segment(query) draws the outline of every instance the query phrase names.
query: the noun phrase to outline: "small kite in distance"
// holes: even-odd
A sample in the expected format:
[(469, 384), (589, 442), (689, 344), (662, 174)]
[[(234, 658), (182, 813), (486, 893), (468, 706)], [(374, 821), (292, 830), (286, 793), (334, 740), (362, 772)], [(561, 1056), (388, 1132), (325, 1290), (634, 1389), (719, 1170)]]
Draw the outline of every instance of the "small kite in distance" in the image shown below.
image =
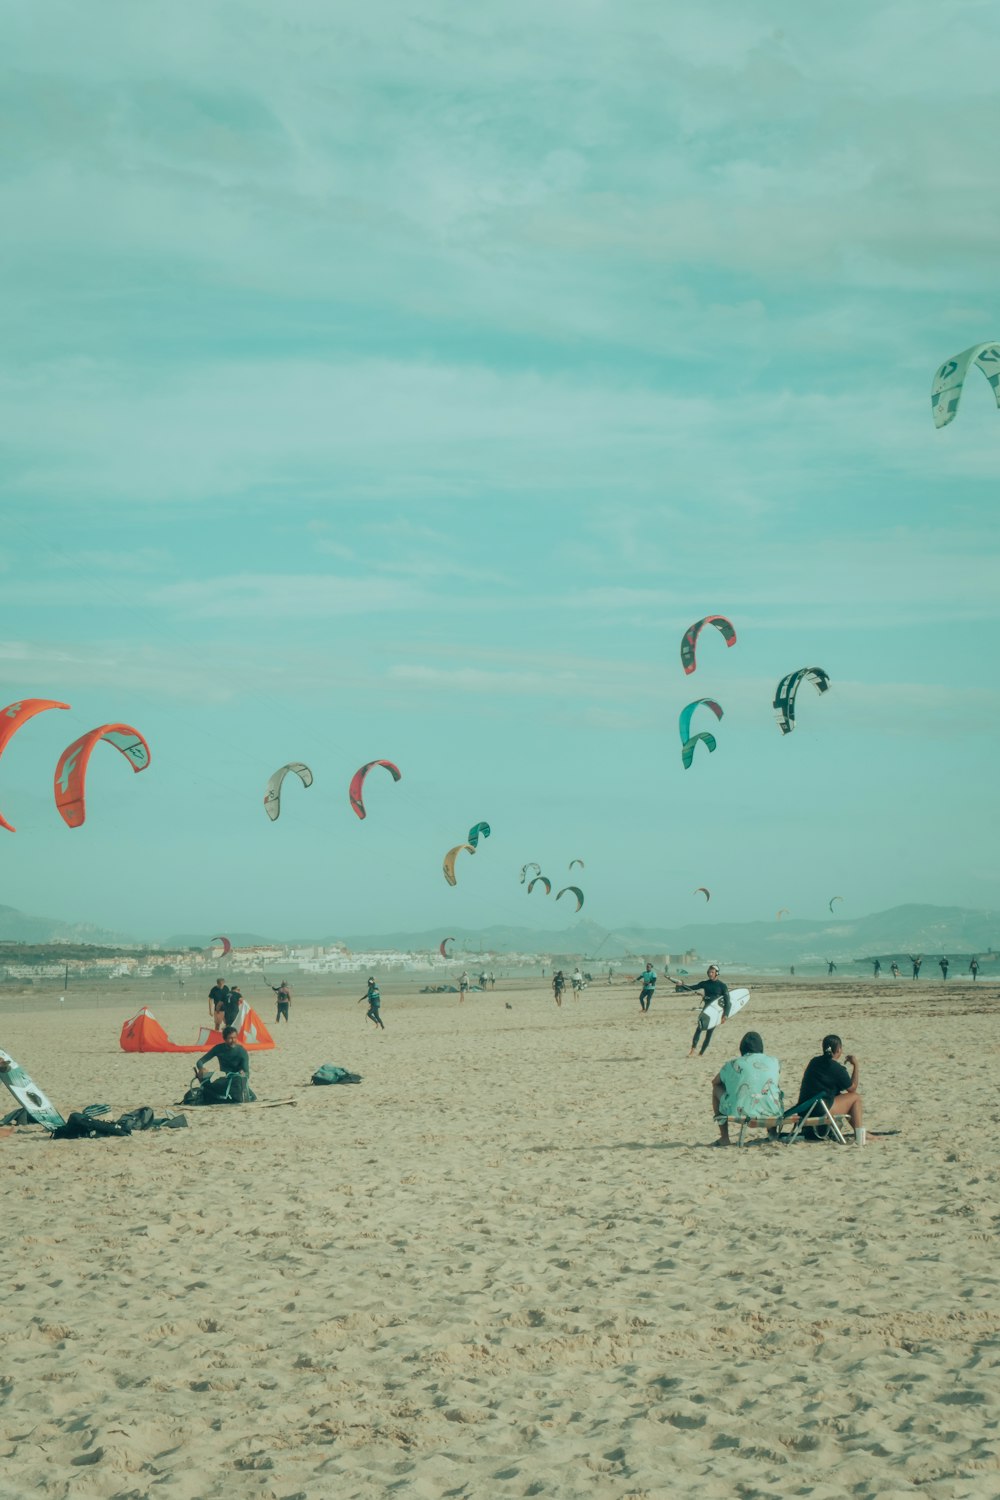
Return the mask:
[(695, 889), (694, 894), (703, 893), (707, 902), (711, 899), (710, 891), (704, 887), (699, 887)]
[(550, 895), (552, 887), (550, 881), (543, 875), (539, 874), (528, 883), (527, 892), (530, 895), (535, 886), (539, 884), (544, 886), (546, 895)]
[[(52, 709), (69, 709), (70, 705), (55, 700), (35, 699), (25, 699), (9, 704), (0, 711), (0, 755), (7, 744), (20, 727), (37, 714)], [(16, 831), (14, 827), (0, 813), (0, 826), (10, 831)]]
[(542, 874), (540, 865), (534, 862), (530, 862), (521, 867), (520, 883), (524, 885), (526, 878), (526, 874), (529, 869), (534, 870), (538, 875)]
[(703, 698), (694, 701), (685, 706), (679, 717), (679, 732), (682, 745), (687, 742), (690, 737), (690, 724), (695, 711), (700, 706), (705, 706), (711, 710), (720, 722), (724, 715), (722, 707), (714, 700)]
[(85, 786), (88, 763), (94, 748), (102, 739), (115, 747), (130, 764), (136, 774), (150, 766), (150, 748), (141, 733), (132, 727), (124, 724), (107, 724), (94, 729), (80, 737), (64, 751), (56, 767), (54, 786), (56, 804), (60, 815), (69, 828), (80, 827), (85, 822)]
[(776, 920), (780, 920), (783, 915), (790, 915), (789, 909), (786, 908), (782, 908), (777, 911), (776, 916)]
[(490, 825), (486, 822), (479, 822), (470, 829), (468, 836), (468, 842), (474, 850), (477, 848), (480, 835), (484, 838), (489, 838), (491, 834), (491, 830)]
[(952, 422), (957, 413), (968, 371), (973, 363), (979, 368), (992, 388), (997, 406), (1000, 407), (1000, 345), (993, 342), (970, 347), (943, 363), (935, 373), (931, 391), (932, 411), (935, 427), (940, 429)]
[(699, 635), (705, 625), (711, 624), (722, 634), (728, 647), (732, 647), (737, 639), (735, 629), (730, 620), (722, 615), (710, 615), (694, 623), (685, 633), (682, 639), (680, 650), (682, 666), (686, 676), (696, 671), (696, 647)]
[(830, 686), (830, 677), (824, 669), (817, 667), (803, 667), (785, 676), (778, 684), (772, 705), (782, 734), (786, 735), (792, 732), (795, 726), (795, 713), (797, 692), (803, 681), (811, 681), (820, 695), (826, 693)]
[(226, 957), (232, 950), (232, 944), (228, 938), (224, 936), (219, 936), (212, 939), (213, 943), (222, 943), (222, 952), (220, 957)]
[(572, 860), (571, 860), (568, 867), (570, 871), (577, 865), (581, 868), (585, 868), (585, 862), (581, 859), (577, 858)]
[(446, 950), (447, 944), (455, 941), (455, 937), (446, 937), (441, 942), (439, 948), (440, 955), (444, 958), (449, 958), (450, 956)]
[(351, 805), (359, 819), (365, 819), (366, 813), (362, 793), (365, 779), (372, 768), (376, 766), (381, 766), (388, 770), (396, 783), (401, 780), (401, 772), (395, 764), (387, 760), (374, 760), (359, 768), (355, 773), (350, 783), (349, 794)]
[(280, 811), (281, 787), (286, 776), (290, 771), (297, 775), (306, 789), (313, 784), (313, 775), (309, 767), (302, 763), (292, 762), (282, 767), (271, 776), (267, 784), (264, 800), (264, 808), (269, 819), (273, 821), (279, 817)]
[(443, 871), (445, 879), (450, 886), (456, 886), (457, 878), (455, 874), (455, 862), (460, 852), (467, 852), (471, 855), (475, 855), (475, 849), (468, 843), (456, 845), (445, 854), (443, 862)]
[(717, 742), (714, 736), (703, 730), (688, 740), (682, 747), (682, 761), (685, 769), (689, 769), (692, 764), (696, 747), (699, 742), (703, 742), (706, 746), (709, 753), (714, 753), (717, 747)]
[(567, 886), (558, 892), (556, 899), (558, 902), (562, 895), (568, 892), (574, 894), (577, 900), (576, 912), (578, 912), (582, 909), (584, 902), (584, 895), (581, 889), (576, 886)]

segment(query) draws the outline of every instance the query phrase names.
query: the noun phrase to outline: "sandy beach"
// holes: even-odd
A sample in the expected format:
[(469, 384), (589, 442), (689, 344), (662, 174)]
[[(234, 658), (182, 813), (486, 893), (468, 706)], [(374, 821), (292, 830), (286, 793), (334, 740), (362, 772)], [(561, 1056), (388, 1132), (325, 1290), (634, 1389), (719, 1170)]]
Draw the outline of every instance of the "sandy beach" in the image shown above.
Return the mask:
[[(416, 981), (384, 983), (384, 1036), (364, 1021), (360, 980), (295, 988), (292, 1024), (252, 1063), (258, 1106), (186, 1110), (190, 1128), (119, 1140), (54, 1143), (34, 1129), (0, 1141), (6, 1286), (0, 1370), (0, 1495), (103, 1500), (439, 1496), (667, 1497), (992, 1497), (1000, 1493), (1000, 1298), (995, 1084), (1000, 999), (994, 984), (848, 981), (757, 985), (747, 1012), (717, 1034), (705, 1059), (686, 1058), (698, 998), (661, 987), (646, 1018), (627, 985), (595, 985), (557, 1011), (545, 981), (512, 981), (469, 999), (418, 995)], [(89, 1104), (175, 1106), (190, 1079), (190, 1058), (122, 1054), (120, 1025), (145, 999), (176, 1041), (195, 1040), (205, 1001), (162, 1001), (139, 985), (98, 992), (2, 998), (2, 1042), (65, 1112)], [(779, 1059), (789, 1102), (823, 1032), (836, 1029), (860, 1058), (870, 1140), (864, 1150), (821, 1144), (714, 1150), (708, 1081), (751, 1026)], [(325, 1061), (362, 1073), (360, 1087), (309, 1088), (309, 1074)], [(244, 986), (270, 1026), (274, 1005)]]

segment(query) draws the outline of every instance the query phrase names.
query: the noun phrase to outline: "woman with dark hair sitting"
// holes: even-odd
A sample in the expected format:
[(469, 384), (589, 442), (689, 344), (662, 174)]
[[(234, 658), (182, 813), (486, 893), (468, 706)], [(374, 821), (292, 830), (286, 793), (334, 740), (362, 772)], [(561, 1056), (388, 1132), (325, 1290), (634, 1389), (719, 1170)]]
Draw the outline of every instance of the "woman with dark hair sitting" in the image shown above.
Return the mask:
[(783, 1098), (779, 1085), (780, 1065), (778, 1060), (765, 1054), (763, 1041), (759, 1033), (751, 1031), (744, 1034), (740, 1044), (740, 1057), (724, 1063), (712, 1083), (712, 1114), (719, 1119), (720, 1146), (730, 1146), (728, 1118), (733, 1117), (748, 1120), (779, 1118), (783, 1111)]
[(844, 1060), (851, 1067), (851, 1073), (839, 1060), (843, 1051), (842, 1039), (834, 1033), (823, 1037), (821, 1055), (815, 1057), (807, 1064), (800, 1087), (798, 1107), (806, 1105), (818, 1096), (823, 1098), (831, 1114), (849, 1117), (857, 1139), (861, 1140), (861, 1129), (863, 1121), (863, 1104), (858, 1090), (859, 1066), (856, 1056), (847, 1055)]

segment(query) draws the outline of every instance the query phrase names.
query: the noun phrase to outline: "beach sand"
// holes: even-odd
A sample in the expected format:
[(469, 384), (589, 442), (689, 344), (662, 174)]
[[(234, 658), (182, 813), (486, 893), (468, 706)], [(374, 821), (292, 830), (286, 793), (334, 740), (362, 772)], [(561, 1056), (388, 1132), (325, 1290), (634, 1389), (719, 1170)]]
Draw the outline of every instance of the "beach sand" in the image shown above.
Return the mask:
[[(698, 1000), (661, 985), (648, 1018), (639, 1014), (635, 987), (595, 985), (557, 1011), (545, 981), (502, 981), (492, 995), (420, 996), (413, 980), (383, 984), (384, 1036), (364, 1021), (363, 980), (295, 986), (292, 1026), (276, 1028), (277, 1050), (253, 1055), (253, 1081), (261, 1101), (295, 1097), (295, 1107), (186, 1109), (190, 1128), (104, 1141), (52, 1142), (36, 1129), (0, 1141), (5, 1289), (0, 1366), (0, 1495), (120, 1500), (212, 1500), (216, 1497), (678, 1497), (993, 1497), (1000, 1494), (1000, 1285), (996, 1065), (1000, 1003), (995, 984), (832, 981), (757, 985), (747, 1012), (716, 1034), (706, 1059), (686, 1059)], [(0, 1040), (61, 1108), (175, 1106), (190, 1079), (190, 1058), (120, 1053), (120, 1024), (145, 999), (176, 1041), (194, 1040), (207, 1007), (125, 987), (0, 998)], [(709, 1079), (751, 1026), (780, 1059), (789, 1102), (823, 1032), (837, 1030), (860, 1059), (869, 1132), (865, 1149), (820, 1144), (713, 1150)], [(325, 1061), (362, 1073), (360, 1087), (309, 1088), (309, 1074)], [(243, 985), (269, 1026), (275, 1009), (263, 985)]]

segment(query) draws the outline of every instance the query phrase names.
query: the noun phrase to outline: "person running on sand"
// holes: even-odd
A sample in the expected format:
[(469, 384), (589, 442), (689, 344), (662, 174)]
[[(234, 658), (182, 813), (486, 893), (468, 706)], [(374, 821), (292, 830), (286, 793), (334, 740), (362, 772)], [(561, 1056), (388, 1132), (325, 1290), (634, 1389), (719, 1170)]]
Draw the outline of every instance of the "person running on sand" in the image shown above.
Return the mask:
[(832, 1115), (848, 1115), (857, 1136), (863, 1121), (863, 1106), (858, 1089), (859, 1067), (856, 1056), (846, 1055), (845, 1062), (851, 1067), (851, 1073), (839, 1062), (843, 1049), (841, 1038), (835, 1034), (829, 1034), (822, 1039), (822, 1053), (810, 1061), (805, 1070), (800, 1087), (797, 1107), (806, 1105), (817, 1096), (822, 1096)]
[(366, 1019), (370, 1019), (378, 1027), (384, 1031), (385, 1028), (380, 1016), (380, 1007), (381, 1001), (380, 990), (373, 976), (368, 978), (366, 994), (358, 998), (358, 1004), (367, 999), (368, 1009), (366, 1013)]
[(283, 1018), (289, 1024), (289, 1010), (291, 999), (290, 988), (287, 981), (282, 980), (278, 986), (270, 986), (276, 995), (277, 1011), (275, 1025)]
[(710, 965), (707, 971), (707, 979), (692, 985), (675, 984), (675, 992), (685, 992), (702, 991), (703, 1003), (699, 1016), (688, 1057), (694, 1056), (697, 1050), (699, 1037), (705, 1035), (701, 1048), (701, 1056), (706, 1052), (716, 1028), (707, 1014), (707, 1007), (714, 1001), (722, 1001), (723, 1015), (719, 1024), (723, 1026), (731, 1013), (731, 1000), (728, 987), (719, 977), (719, 971), (716, 965)]
[(552, 986), (555, 1002), (560, 1008), (562, 1003), (562, 996), (565, 983), (565, 977), (561, 969), (554, 974), (552, 981)]
[(645, 960), (645, 969), (636, 981), (642, 985), (639, 998), (640, 1008), (644, 1014), (649, 1011), (657, 980), (656, 972), (651, 963)]

